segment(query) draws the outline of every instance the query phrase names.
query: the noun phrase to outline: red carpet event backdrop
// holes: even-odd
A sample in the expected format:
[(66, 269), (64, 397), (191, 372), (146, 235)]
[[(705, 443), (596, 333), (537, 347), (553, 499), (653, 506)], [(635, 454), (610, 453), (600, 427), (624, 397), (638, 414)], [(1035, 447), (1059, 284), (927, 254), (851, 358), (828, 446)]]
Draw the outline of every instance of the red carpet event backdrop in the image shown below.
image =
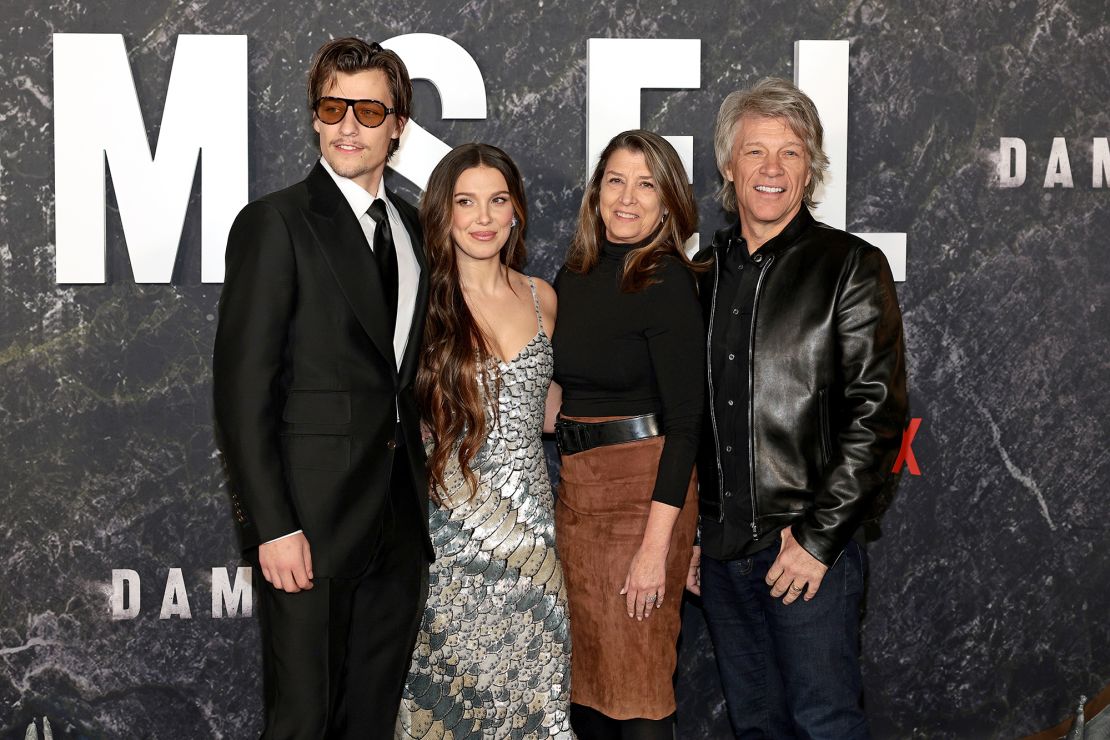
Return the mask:
[[(718, 183), (710, 135), (717, 107), (726, 94), (770, 74), (794, 79), (819, 104), (833, 167), (816, 215), (882, 247), (895, 271), (906, 330), (912, 412), (895, 468), (903, 480), (874, 543), (862, 638), (866, 707), (876, 738), (1013, 738), (1049, 728), (1069, 716), (1080, 693), (1093, 697), (1110, 685), (1109, 453), (1110, 275), (1106, 233), (1110, 218), (1110, 11), (1104, 2), (730, 2), (703, 0), (606, 4), (572, 0), (371, 3), (58, 2), (0, 9), (0, 416), (3, 585), (0, 594), (0, 733), (16, 739), (47, 716), (55, 737), (247, 738), (261, 727), (260, 655), (252, 585), (259, 577), (240, 561), (226, 485), (212, 430), (211, 357), (227, 227), (244, 202), (302, 178), (318, 155), (304, 98), (309, 56), (325, 39), (349, 34), (381, 42), (401, 54), (417, 81), (414, 114), (387, 182), (415, 203), (432, 167), (451, 146), (472, 140), (497, 144), (520, 164), (531, 205), (528, 271), (550, 281), (563, 260), (587, 174), (604, 142), (620, 130), (642, 126), (667, 136), (682, 155), (700, 202), (702, 244), (726, 221), (712, 197)], [(699, 603), (686, 604), (677, 678), (680, 738), (726, 738), (729, 729)]]

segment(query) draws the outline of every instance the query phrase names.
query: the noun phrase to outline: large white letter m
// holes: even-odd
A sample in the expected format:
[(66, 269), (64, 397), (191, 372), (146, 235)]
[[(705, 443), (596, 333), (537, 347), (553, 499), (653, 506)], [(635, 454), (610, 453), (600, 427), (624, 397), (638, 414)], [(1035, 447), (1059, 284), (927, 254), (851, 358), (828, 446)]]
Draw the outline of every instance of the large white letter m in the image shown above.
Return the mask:
[(223, 282), (223, 253), (230, 224), (247, 199), (247, 36), (182, 35), (178, 40), (154, 157), (151, 152), (122, 35), (114, 34), (58, 34), (54, 34), (56, 277), (58, 283), (105, 283), (105, 157), (109, 163), (127, 247), (136, 283), (169, 283), (172, 276), (198, 156), (202, 151), (201, 278), (203, 282)]

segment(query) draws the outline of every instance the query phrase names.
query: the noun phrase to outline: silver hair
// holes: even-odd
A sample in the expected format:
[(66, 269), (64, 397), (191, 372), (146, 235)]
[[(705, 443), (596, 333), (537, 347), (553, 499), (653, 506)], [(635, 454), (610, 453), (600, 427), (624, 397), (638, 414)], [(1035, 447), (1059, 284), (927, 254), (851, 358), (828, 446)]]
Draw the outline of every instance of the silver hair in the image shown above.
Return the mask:
[(767, 77), (749, 89), (731, 92), (723, 101), (717, 115), (714, 136), (714, 146), (717, 165), (723, 180), (716, 196), (726, 211), (737, 212), (737, 205), (734, 184), (727, 179), (726, 172), (732, 156), (732, 149), (739, 122), (745, 115), (784, 119), (794, 133), (802, 139), (809, 162), (810, 177), (804, 193), (805, 206), (814, 207), (813, 194), (829, 165), (828, 158), (823, 149), (823, 128), (815, 105), (811, 99), (791, 82), (781, 78)]

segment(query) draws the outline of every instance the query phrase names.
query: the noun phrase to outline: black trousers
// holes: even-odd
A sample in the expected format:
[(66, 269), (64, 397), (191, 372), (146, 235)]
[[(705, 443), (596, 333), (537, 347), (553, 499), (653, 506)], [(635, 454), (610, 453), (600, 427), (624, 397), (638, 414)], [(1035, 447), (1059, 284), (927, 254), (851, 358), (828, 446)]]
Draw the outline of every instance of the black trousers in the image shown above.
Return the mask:
[(391, 738), (426, 596), (428, 564), (422, 545), (422, 521), (403, 452), (395, 456), (389, 501), (385, 507), (381, 537), (364, 573), (352, 579), (317, 577), (311, 590), (292, 593), (278, 591), (261, 578), (259, 605), (263, 650), (265, 717), (263, 740), (355, 738)]

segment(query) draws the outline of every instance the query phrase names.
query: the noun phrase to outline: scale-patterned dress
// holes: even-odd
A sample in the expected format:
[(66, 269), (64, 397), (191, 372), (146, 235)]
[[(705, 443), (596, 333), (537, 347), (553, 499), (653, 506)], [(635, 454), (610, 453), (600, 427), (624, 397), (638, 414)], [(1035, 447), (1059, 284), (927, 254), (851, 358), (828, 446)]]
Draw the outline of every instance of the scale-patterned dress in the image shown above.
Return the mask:
[(568, 717), (570, 646), (565, 585), (554, 542), (553, 497), (540, 437), (552, 367), (552, 352), (536, 302), (539, 331), (511, 361), (496, 363), (500, 382), (496, 419), (487, 411), (488, 440), (470, 463), (479, 480), (473, 498), (452, 453), (445, 477), (448, 489), (439, 493), (445, 504), (433, 510), (429, 524), (437, 558), (429, 573), (429, 596), (402, 701), (395, 738), (572, 738)]

